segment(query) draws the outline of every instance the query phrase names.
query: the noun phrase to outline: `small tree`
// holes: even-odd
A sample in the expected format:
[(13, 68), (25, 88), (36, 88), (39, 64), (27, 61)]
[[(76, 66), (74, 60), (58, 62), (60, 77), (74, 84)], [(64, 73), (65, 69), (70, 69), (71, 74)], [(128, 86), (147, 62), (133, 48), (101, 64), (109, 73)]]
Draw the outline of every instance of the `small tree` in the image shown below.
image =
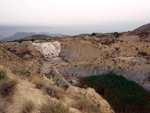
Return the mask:
[(17, 41), (20, 43), (22, 43), (22, 40)]
[(96, 36), (96, 33), (93, 32), (91, 35), (92, 36)]
[(120, 34), (118, 32), (114, 32), (114, 36), (117, 38), (119, 38)]
[(32, 42), (34, 42), (34, 39), (31, 39)]

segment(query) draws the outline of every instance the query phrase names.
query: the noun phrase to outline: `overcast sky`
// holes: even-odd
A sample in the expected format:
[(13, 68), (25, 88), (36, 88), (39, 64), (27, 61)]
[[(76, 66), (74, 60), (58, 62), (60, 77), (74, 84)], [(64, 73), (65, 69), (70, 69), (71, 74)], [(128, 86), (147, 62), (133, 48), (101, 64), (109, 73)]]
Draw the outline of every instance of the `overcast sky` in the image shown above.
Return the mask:
[[(19, 26), (21, 30), (25, 32), (25, 27), (38, 28), (36, 31), (36, 29), (32, 29), (31, 31), (44, 32), (44, 31), (49, 32), (69, 34), (83, 33), (88, 32), (103, 32), (124, 31), (128, 31), (147, 23), (150, 23), (150, 0), (0, 0), (0, 24), (1, 28), (2, 28), (0, 32), (4, 31), (3, 27), (8, 28), (14, 26), (14, 27)], [(28, 31), (29, 29), (26, 29)], [(21, 28), (22, 25), (22, 30)], [(6, 28), (5, 31), (7, 30)]]

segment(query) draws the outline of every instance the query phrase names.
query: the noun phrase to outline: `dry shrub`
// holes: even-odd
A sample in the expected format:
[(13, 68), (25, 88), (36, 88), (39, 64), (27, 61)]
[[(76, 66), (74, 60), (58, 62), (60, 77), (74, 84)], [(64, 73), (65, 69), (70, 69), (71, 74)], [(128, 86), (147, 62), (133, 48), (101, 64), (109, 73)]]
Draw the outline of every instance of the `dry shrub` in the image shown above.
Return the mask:
[(35, 75), (37, 76), (33, 76), (32, 81), (35, 85), (36, 87), (36, 88), (40, 89), (44, 87), (45, 87), (45, 82), (44, 82), (42, 77), (39, 75)]
[(7, 78), (6, 77), (6, 70), (2, 69), (0, 69), (0, 80), (3, 79)]
[(9, 80), (2, 80), (0, 84), (0, 94), (4, 97), (11, 95), (12, 95), (15, 89), (16, 83), (17, 85), (17, 80), (11, 80), (7, 79)]
[(101, 113), (100, 108), (100, 104), (96, 105), (93, 101), (85, 97), (83, 98), (80, 97), (76, 98), (76, 100), (77, 102), (74, 107), (81, 110), (86, 113)]
[(38, 81), (36, 83), (35, 82), (36, 88), (40, 89), (44, 87), (45, 84), (44, 81)]
[(12, 68), (14, 69), (11, 69), (13, 73), (14, 74), (18, 76), (19, 78), (24, 79), (29, 78), (31, 74), (32, 73), (28, 70), (20, 69), (16, 67)]
[(58, 99), (62, 99), (64, 97), (65, 93), (66, 92), (62, 89), (58, 87), (50, 85), (51, 86), (47, 86), (45, 87), (46, 93), (53, 97), (57, 98)]
[(28, 100), (29, 101), (25, 101), (22, 106), (21, 113), (32, 113), (32, 112), (35, 108), (35, 106), (33, 102)]
[(43, 105), (40, 110), (40, 113), (70, 113), (69, 110), (69, 108), (60, 102), (52, 101), (49, 100), (48, 103)]

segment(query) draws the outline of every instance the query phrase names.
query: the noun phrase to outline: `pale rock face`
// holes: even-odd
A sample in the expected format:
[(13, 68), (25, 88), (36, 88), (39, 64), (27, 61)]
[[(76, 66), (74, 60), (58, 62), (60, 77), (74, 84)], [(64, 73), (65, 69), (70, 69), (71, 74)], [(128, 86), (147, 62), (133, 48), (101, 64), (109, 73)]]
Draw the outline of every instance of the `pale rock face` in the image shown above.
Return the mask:
[(33, 43), (34, 47), (43, 54), (45, 59), (49, 61), (50, 61), (54, 58), (58, 57), (61, 51), (61, 44), (57, 41), (53, 42), (49, 42), (41, 43)]

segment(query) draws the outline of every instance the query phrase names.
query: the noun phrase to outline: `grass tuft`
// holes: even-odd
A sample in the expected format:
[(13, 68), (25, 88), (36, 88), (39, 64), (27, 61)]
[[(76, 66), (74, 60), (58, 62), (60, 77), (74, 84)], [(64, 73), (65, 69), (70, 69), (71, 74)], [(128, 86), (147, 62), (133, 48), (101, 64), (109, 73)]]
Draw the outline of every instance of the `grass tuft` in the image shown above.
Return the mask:
[(52, 101), (49, 100), (48, 103), (43, 105), (40, 110), (40, 113), (70, 113), (69, 110), (69, 108), (60, 102)]
[(0, 87), (0, 94), (4, 97), (8, 97), (6, 96), (12, 95), (15, 89), (16, 83), (17, 85), (17, 80), (1, 80)]
[(35, 106), (33, 102), (31, 101), (25, 101), (22, 106), (21, 113), (32, 113), (32, 112), (35, 108)]

